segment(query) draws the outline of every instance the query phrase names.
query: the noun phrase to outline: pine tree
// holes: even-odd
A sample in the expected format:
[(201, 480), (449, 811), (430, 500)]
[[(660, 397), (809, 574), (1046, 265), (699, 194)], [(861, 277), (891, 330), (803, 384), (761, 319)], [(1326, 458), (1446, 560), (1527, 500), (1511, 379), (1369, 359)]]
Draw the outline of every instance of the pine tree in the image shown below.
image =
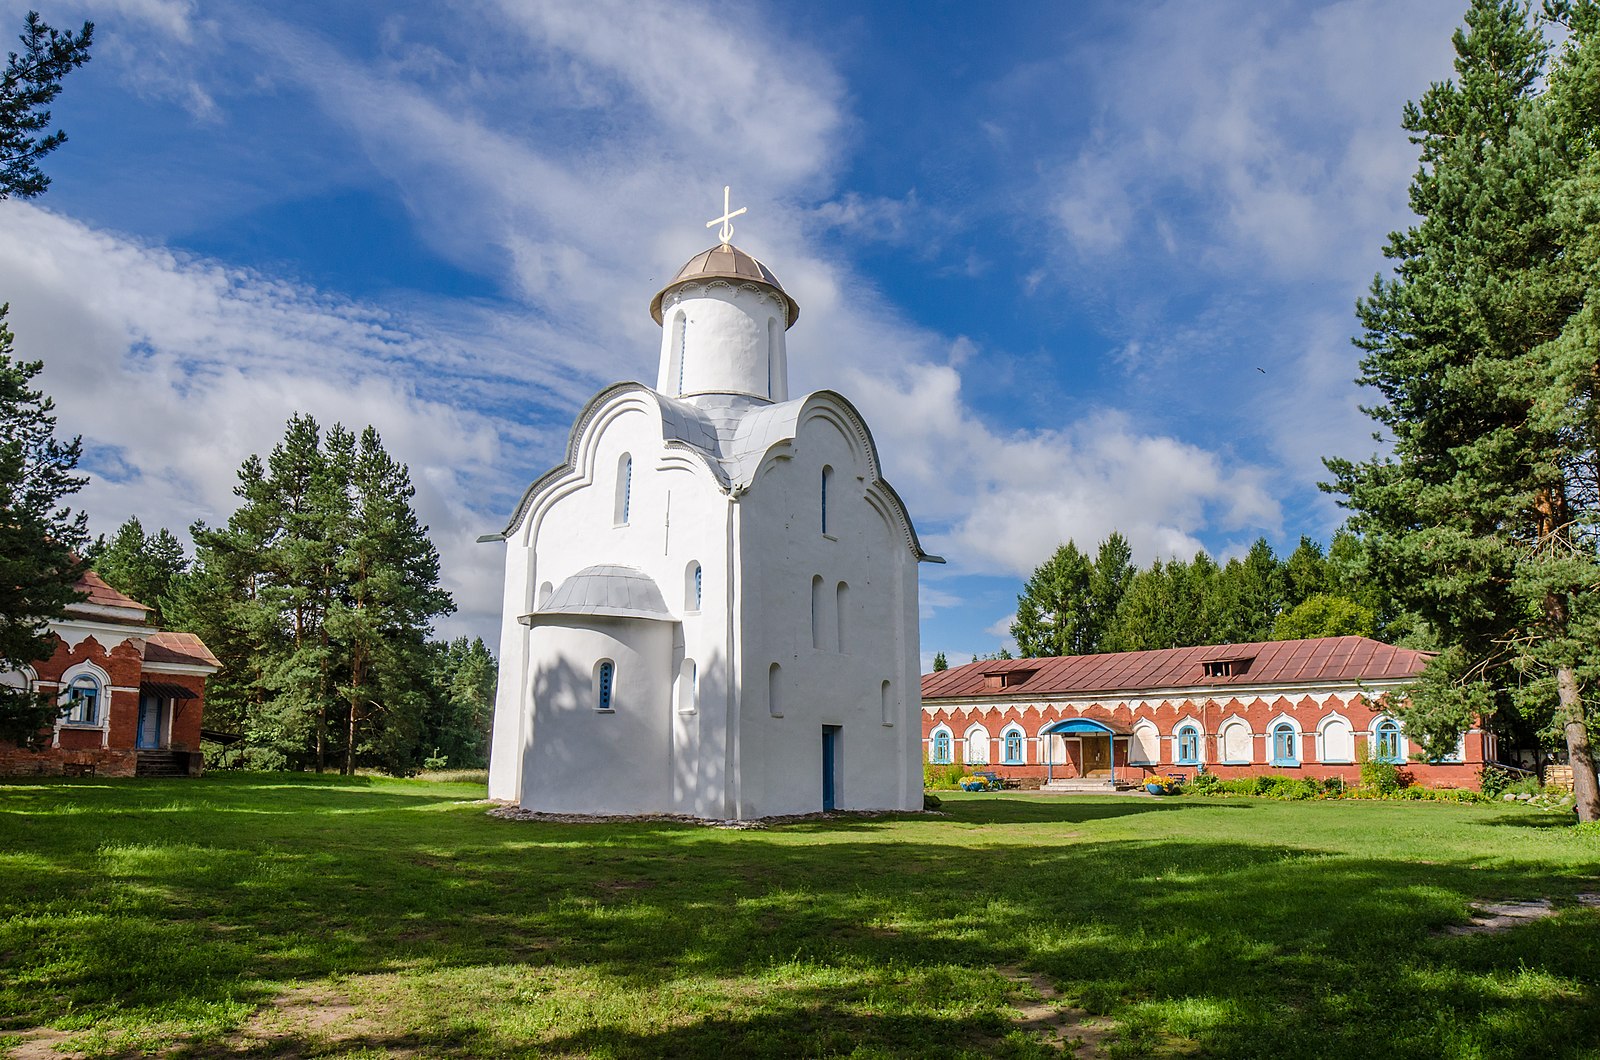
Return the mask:
[[(79, 437), (64, 443), (55, 438), (54, 401), (29, 385), (42, 368), (42, 361), (17, 361), (12, 354), (13, 335), (3, 323), (8, 307), (0, 305), (0, 674), (13, 673), (54, 653), (55, 641), (47, 620), (61, 616), (68, 604), (82, 598), (73, 587), (87, 565), (75, 554), (87, 541), (86, 515), (73, 512), (62, 502), (84, 486), (86, 478), (75, 473), (82, 447)], [(59, 712), (52, 698), (0, 681), (0, 738), (28, 746)]]
[[(342, 771), (353, 772), (363, 725), (380, 718), (388, 736), (383, 756), (388, 766), (405, 765), (399, 757), (408, 751), (415, 753), (421, 735), (420, 714), (426, 708), (427, 665), (423, 645), (434, 618), (455, 610), (448, 594), (438, 587), (439, 557), (410, 504), (414, 491), (407, 468), (388, 456), (375, 429), (369, 426), (362, 434), (352, 468), (351, 485), (352, 502), (338, 552), (337, 571), (341, 591), (328, 616), (327, 627), (340, 652), (346, 683), (339, 689), (346, 702), (347, 735)], [(397, 738), (409, 732), (411, 740)]]
[(168, 603), (188, 569), (188, 562), (178, 538), (165, 528), (152, 535), (146, 535), (138, 517), (130, 517), (118, 530), (110, 542), (93, 554), (92, 567), (109, 585), (151, 608), (151, 623), (165, 627)]
[(934, 657), (932, 667), (933, 672), (941, 672), (948, 669), (948, 662), (943, 651), (938, 651)]
[(1070, 541), (1060, 547), (1052, 557), (1034, 571), (1018, 600), (1017, 617), (1010, 629), (1023, 657), (1091, 654), (1103, 650), (1106, 633), (1134, 573), (1129, 545), (1123, 536), (1115, 532), (1099, 546), (1093, 562)]
[(66, 134), (59, 130), (46, 134), (52, 119), (47, 107), (59, 94), (64, 75), (88, 62), (94, 24), (85, 21), (79, 34), (56, 31), (31, 11), (25, 17), (21, 52), (9, 52), (7, 64), (0, 76), (0, 200), (12, 196), (30, 198), (43, 194), (51, 181), (38, 167), (39, 160), (66, 141)]
[(1364, 462), (1327, 461), (1384, 588), (1426, 620), (1446, 648), (1429, 666), (1407, 712), (1407, 728), (1429, 751), (1442, 749), (1473, 717), (1508, 705), (1563, 737), (1577, 780), (1578, 813), (1586, 821), (1600, 818), (1582, 686), (1596, 675), (1593, 652), (1600, 626), (1595, 603), (1597, 502), (1594, 237), (1585, 217), (1583, 167), (1593, 165), (1600, 122), (1593, 107), (1596, 39), (1594, 2), (1554, 6), (1572, 19), (1573, 35), (1543, 97), (1540, 93), (1547, 47), (1525, 5), (1507, 0), (1475, 0), (1456, 36), (1456, 80), (1435, 84), (1403, 116), (1423, 163), (1410, 188), (1417, 225), (1392, 235), (1385, 252), (1396, 263), (1393, 278), (1379, 277), (1359, 307), (1362, 383), (1375, 389), (1381, 401), (1368, 411), (1393, 439), (1393, 455)]

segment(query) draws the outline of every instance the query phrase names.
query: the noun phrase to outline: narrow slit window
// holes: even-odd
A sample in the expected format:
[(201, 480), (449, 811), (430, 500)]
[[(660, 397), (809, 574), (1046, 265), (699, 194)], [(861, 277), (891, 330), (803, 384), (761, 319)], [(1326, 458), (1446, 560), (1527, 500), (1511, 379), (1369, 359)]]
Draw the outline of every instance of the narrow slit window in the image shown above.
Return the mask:
[(603, 660), (597, 668), (596, 683), (597, 687), (596, 700), (597, 709), (604, 711), (613, 710), (615, 677), (615, 670), (614, 663), (609, 660)]
[(820, 503), (821, 531), (824, 535), (829, 533), (829, 496), (831, 480), (833, 476), (833, 470), (831, 466), (825, 466), (822, 470)]
[(625, 454), (619, 459), (616, 485), (615, 524), (620, 526), (629, 524), (631, 510), (631, 475), (633, 462), (630, 454)]

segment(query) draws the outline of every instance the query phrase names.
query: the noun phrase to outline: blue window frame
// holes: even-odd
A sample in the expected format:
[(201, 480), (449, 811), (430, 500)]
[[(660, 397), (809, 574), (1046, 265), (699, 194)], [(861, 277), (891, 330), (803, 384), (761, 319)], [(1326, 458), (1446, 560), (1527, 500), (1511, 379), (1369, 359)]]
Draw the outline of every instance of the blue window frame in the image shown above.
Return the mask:
[(597, 700), (597, 708), (601, 710), (613, 710), (614, 664), (608, 660), (601, 663), (598, 669), (597, 681), (598, 685)]
[(1004, 741), (1003, 762), (1007, 764), (1023, 764), (1023, 736), (1021, 732), (1014, 730), (1010, 730), (1005, 735)]
[(1280, 722), (1272, 728), (1273, 766), (1299, 765), (1298, 734), (1294, 727), (1288, 722)]
[(1399, 724), (1391, 719), (1384, 719), (1378, 723), (1375, 729), (1375, 749), (1373, 757), (1378, 761), (1387, 763), (1402, 764), (1404, 760), (1401, 749), (1401, 730)]
[(1199, 732), (1197, 728), (1190, 726), (1186, 726), (1178, 730), (1177, 737), (1177, 752), (1176, 763), (1183, 765), (1198, 765), (1200, 760), (1199, 755)]
[(950, 764), (952, 756), (952, 742), (950, 733), (945, 730), (940, 730), (933, 735), (931, 751), (931, 762), (938, 764)]
[(697, 564), (694, 571), (693, 597), (694, 601), (694, 609), (698, 611), (701, 607), (703, 598), (703, 569)]
[(69, 686), (65, 711), (65, 720), (70, 724), (99, 725), (100, 684), (95, 678), (87, 674), (82, 674), (74, 678)]

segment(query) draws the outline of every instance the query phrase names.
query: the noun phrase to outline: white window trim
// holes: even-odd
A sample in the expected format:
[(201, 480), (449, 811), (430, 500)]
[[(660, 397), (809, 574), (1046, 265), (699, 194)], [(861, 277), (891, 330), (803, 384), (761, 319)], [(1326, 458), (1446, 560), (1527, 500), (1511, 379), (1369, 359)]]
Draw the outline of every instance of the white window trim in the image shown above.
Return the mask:
[(93, 677), (99, 685), (99, 717), (96, 724), (67, 722), (63, 713), (57, 713), (52, 730), (52, 747), (60, 747), (60, 731), (101, 732), (101, 748), (109, 747), (109, 725), (112, 702), (113, 686), (109, 674), (101, 667), (90, 661), (83, 661), (65, 670), (56, 683), (58, 704), (65, 708), (66, 697), (75, 678), (85, 675)]
[[(1001, 764), (1012, 765), (1028, 765), (1029, 738), (1024, 728), (1018, 723), (1013, 721), (1006, 724), (1002, 729), (1000, 735)], [(1017, 734), (1021, 740), (1021, 758), (1017, 761), (1011, 761), (1006, 758), (1005, 749), (1008, 736), (1013, 733)]]
[[(991, 745), (991, 738), (986, 727), (980, 723), (975, 723), (968, 727), (962, 737), (963, 745), (962, 765), (989, 765), (993, 763), (990, 754), (992, 749)], [(984, 756), (983, 760), (976, 760), (972, 758), (972, 750), (975, 742), (973, 733), (982, 733), (981, 738)]]
[[(1318, 721), (1315, 738), (1317, 761), (1324, 764), (1350, 765), (1355, 763), (1354, 747), (1355, 738), (1358, 733), (1350, 719), (1340, 712), (1336, 711), (1325, 716)], [(1349, 759), (1333, 759), (1328, 757), (1326, 746), (1325, 730), (1330, 723), (1337, 720), (1344, 723), (1350, 731), (1352, 755)]]
[[(1233, 765), (1254, 765), (1254, 743), (1256, 735), (1251, 728), (1247, 719), (1237, 714), (1230, 714), (1222, 720), (1218, 727), (1218, 745), (1219, 763)], [(1228, 758), (1226, 735), (1229, 725), (1238, 724), (1244, 728), (1250, 750), (1244, 760)]]
[[(1190, 714), (1181, 718), (1172, 726), (1170, 739), (1172, 746), (1171, 762), (1175, 765), (1198, 765), (1207, 764), (1205, 730), (1199, 719)], [(1191, 728), (1195, 731), (1197, 751), (1195, 762), (1180, 761), (1179, 752), (1181, 735), (1183, 731)]]
[[(955, 740), (953, 732), (947, 724), (941, 723), (931, 729), (928, 738), (927, 761), (931, 764), (955, 764)], [(934, 748), (937, 737), (942, 734), (948, 739), (951, 752), (949, 762), (943, 762), (934, 758)]]
[[(1162, 736), (1159, 728), (1154, 721), (1144, 717), (1135, 722), (1131, 727), (1131, 733), (1129, 741), (1129, 750), (1128, 765), (1159, 765)], [(1148, 730), (1154, 733), (1155, 758), (1134, 758), (1134, 749), (1140, 742), (1135, 738), (1141, 730)]]
[[(1280, 713), (1268, 722), (1265, 729), (1267, 748), (1266, 762), (1270, 766), (1302, 766), (1306, 764), (1304, 753), (1304, 731), (1298, 720), (1290, 714)], [(1286, 722), (1294, 732), (1296, 754), (1292, 761), (1281, 761), (1276, 754), (1276, 729)]]

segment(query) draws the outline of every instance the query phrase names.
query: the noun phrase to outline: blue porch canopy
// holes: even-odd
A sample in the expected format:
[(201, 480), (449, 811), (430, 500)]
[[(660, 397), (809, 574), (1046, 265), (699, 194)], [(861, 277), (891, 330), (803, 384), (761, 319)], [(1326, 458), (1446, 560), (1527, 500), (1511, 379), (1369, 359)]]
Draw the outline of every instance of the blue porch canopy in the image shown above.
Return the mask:
[(1122, 732), (1105, 723), (1088, 718), (1072, 718), (1051, 723), (1040, 730), (1042, 734), (1097, 734), (1128, 735), (1128, 732)]
[[(1131, 732), (1091, 718), (1079, 717), (1056, 721), (1041, 728), (1040, 736), (1061, 735), (1085, 735), (1113, 737), (1108, 740), (1111, 783), (1114, 788), (1116, 781), (1116, 747), (1114, 737), (1129, 737)], [(1049, 740), (1043, 740), (1047, 771), (1047, 783), (1053, 779), (1053, 759)]]

